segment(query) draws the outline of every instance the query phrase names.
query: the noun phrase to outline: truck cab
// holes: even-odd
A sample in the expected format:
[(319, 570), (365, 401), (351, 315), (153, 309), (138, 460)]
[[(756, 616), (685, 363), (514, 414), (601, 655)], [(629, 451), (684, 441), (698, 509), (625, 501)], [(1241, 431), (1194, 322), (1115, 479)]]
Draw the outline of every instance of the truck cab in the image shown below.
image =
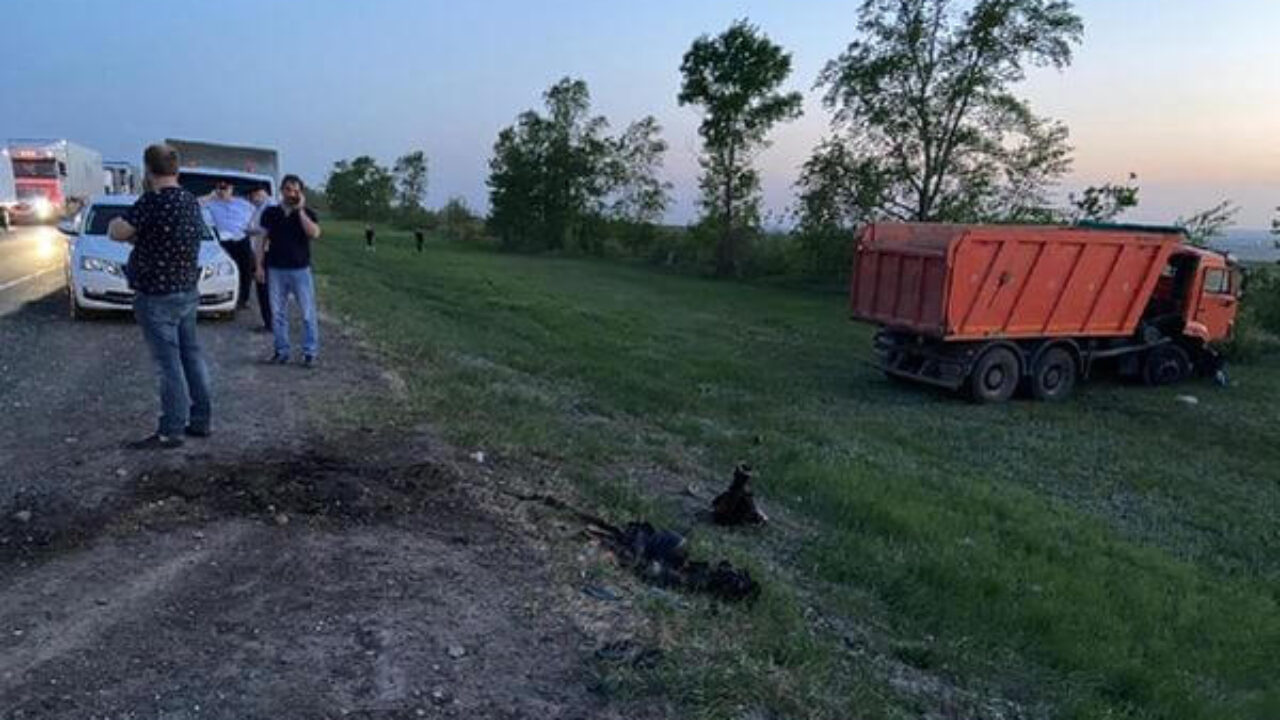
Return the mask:
[(1144, 318), (1148, 323), (1172, 334), (1181, 334), (1205, 344), (1228, 339), (1233, 333), (1242, 283), (1241, 271), (1220, 253), (1183, 244), (1171, 256), (1154, 290)]

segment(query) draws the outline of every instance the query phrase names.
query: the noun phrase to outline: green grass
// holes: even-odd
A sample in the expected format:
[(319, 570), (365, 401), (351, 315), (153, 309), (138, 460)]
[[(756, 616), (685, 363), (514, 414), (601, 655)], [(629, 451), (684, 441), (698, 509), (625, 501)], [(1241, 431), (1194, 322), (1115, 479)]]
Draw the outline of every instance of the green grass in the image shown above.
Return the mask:
[[(317, 252), (325, 306), (355, 319), (409, 383), (409, 413), (430, 420), (457, 444), (556, 463), (603, 512), (645, 512), (680, 523), (678, 491), (691, 481), (712, 488), (740, 458), (757, 466), (757, 493), (784, 517), (762, 533), (727, 533), (697, 526), (698, 547), (747, 562), (766, 579), (766, 596), (755, 608), (724, 609), (695, 601), (683, 610), (651, 610), (673, 649), (660, 669), (622, 684), (675, 697), (695, 717), (738, 717), (751, 708), (791, 717), (912, 716), (990, 697), (1017, 702), (1026, 714), (1076, 718), (1276, 718), (1280, 711), (1280, 359), (1274, 352), (1233, 370), (1234, 387), (1225, 391), (1201, 382), (1159, 391), (1105, 380), (1086, 385), (1070, 403), (974, 406), (942, 393), (890, 384), (868, 363), (871, 329), (847, 322), (842, 296), (665, 275), (619, 264), (508, 255), (437, 243), (419, 257), (406, 238), (388, 232), (376, 254), (363, 253), (355, 226), (333, 224)], [(930, 682), (889, 683), (905, 669)], [(953, 697), (935, 688), (955, 686), (967, 692)], [(1178, 401), (1180, 394), (1198, 395), (1198, 406)]]

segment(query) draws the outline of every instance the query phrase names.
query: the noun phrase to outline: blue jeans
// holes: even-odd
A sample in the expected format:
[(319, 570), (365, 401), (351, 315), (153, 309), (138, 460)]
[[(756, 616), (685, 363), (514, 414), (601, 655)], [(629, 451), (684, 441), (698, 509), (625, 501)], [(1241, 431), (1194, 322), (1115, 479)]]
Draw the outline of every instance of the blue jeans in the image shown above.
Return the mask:
[(305, 355), (316, 357), (319, 347), (319, 332), (312, 272), (310, 268), (286, 269), (271, 267), (267, 272), (275, 352), (288, 357), (290, 350), (288, 307), (287, 300), (290, 294), (295, 298), (301, 310), (304, 328), (302, 350)]
[(158, 433), (168, 437), (181, 436), (186, 424), (199, 431), (207, 431), (210, 425), (211, 409), (208, 374), (196, 333), (198, 291), (193, 291), (162, 295), (137, 294), (134, 301), (134, 313), (158, 369), (161, 410)]

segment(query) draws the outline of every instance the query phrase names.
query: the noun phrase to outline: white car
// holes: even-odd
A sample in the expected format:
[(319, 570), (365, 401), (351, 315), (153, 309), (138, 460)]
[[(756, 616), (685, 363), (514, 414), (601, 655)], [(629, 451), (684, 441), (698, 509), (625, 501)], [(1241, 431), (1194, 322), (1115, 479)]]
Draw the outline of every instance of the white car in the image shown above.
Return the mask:
[[(133, 245), (112, 241), (107, 235), (107, 228), (113, 218), (123, 215), (138, 198), (131, 195), (97, 196), (72, 218), (59, 225), (59, 229), (68, 236), (66, 269), (70, 316), (74, 319), (84, 317), (87, 311), (127, 311), (132, 309), (134, 293), (129, 287), (124, 271)], [(239, 279), (237, 267), (217, 241), (217, 235), (206, 210), (205, 215), (206, 238), (200, 243), (199, 262), (202, 269), (198, 284), (199, 298), (198, 314), (235, 316)]]

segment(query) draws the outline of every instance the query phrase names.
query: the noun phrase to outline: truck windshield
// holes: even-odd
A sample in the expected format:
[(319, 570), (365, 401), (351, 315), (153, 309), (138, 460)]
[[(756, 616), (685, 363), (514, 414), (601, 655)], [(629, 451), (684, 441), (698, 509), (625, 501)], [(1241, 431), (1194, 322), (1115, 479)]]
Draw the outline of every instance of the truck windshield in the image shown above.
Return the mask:
[(52, 159), (40, 159), (36, 160), (12, 159), (15, 178), (58, 178), (57, 163)]

